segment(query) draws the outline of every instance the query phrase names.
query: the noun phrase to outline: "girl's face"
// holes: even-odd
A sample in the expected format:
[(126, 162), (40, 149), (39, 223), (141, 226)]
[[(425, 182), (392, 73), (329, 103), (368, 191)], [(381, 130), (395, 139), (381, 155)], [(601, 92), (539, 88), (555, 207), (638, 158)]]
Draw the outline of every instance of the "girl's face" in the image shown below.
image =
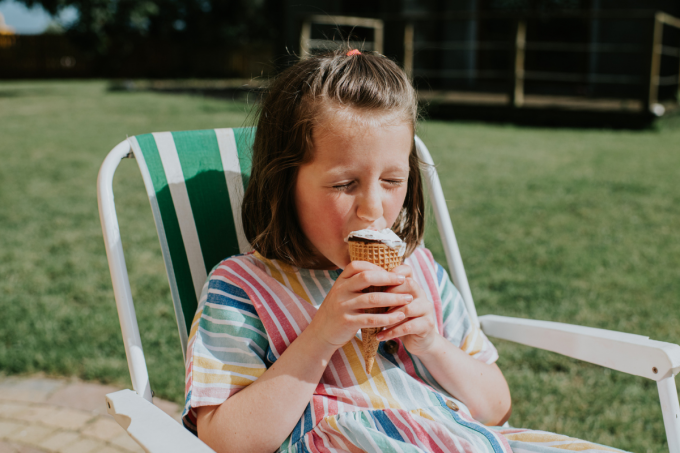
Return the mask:
[(406, 196), (409, 171), (409, 159), (413, 138), (411, 123), (403, 122), (387, 125), (356, 126), (355, 121), (336, 119), (331, 122), (315, 127), (313, 157), (311, 161), (299, 167), (295, 191), (295, 201), (300, 225), (320, 263), (319, 268), (345, 268), (350, 262), (348, 247), (344, 240), (350, 232), (362, 229), (382, 229), (392, 227), (403, 205)]

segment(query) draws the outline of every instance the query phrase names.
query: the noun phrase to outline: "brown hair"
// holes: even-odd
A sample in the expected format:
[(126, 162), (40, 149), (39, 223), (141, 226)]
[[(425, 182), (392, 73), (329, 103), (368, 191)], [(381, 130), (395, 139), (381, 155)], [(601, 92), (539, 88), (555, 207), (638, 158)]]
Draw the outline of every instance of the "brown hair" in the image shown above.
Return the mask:
[[(242, 204), (242, 220), (246, 236), (256, 251), (268, 258), (281, 260), (300, 267), (313, 267), (316, 263), (310, 261), (312, 252), (298, 222), (294, 197), (298, 167), (312, 159), (314, 126), (318, 125), (320, 116), (341, 112), (361, 121), (369, 113), (410, 122), (414, 135), (418, 114), (416, 94), (408, 77), (393, 61), (377, 53), (365, 52), (347, 55), (349, 48), (324, 54), (313, 56), (301, 61), (282, 72), (270, 86), (259, 108), (259, 115), (253, 148), (252, 173)], [(413, 142), (409, 160), (409, 174), (407, 192), (403, 207), (392, 228), (407, 244), (407, 257), (422, 240), (424, 225), (424, 201), (420, 173), (420, 162)]]

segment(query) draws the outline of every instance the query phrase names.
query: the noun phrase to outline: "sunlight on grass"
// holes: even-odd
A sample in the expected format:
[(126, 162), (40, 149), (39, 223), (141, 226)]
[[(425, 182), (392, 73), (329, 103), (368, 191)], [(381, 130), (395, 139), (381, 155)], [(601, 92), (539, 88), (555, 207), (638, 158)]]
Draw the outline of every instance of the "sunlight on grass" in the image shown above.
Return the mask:
[[(680, 165), (680, 119), (669, 118), (652, 131), (627, 131), (550, 129), (427, 121), (418, 132), (432, 152), (439, 171), (479, 315), (490, 313), (587, 325), (647, 335), (656, 340), (679, 342), (677, 325), (680, 308), (680, 239), (678, 235), (680, 195), (676, 172)], [(129, 386), (129, 378), (98, 217), (95, 186), (98, 169), (107, 152), (128, 135), (157, 131), (243, 126), (249, 105), (180, 95), (106, 92), (106, 82), (0, 82), (0, 308), (4, 325), (0, 332), (0, 372), (7, 374), (39, 372), (78, 377)], [(660, 452), (667, 448), (655, 383), (506, 342), (496, 341), (503, 370), (513, 393), (512, 425), (554, 431), (638, 452)], [(114, 187), (126, 258), (153, 389), (161, 397), (183, 402), (183, 364), (164, 267), (149, 205), (135, 160), (123, 160), (116, 175)], [(446, 261), (430, 221), (426, 241), (440, 262)]]

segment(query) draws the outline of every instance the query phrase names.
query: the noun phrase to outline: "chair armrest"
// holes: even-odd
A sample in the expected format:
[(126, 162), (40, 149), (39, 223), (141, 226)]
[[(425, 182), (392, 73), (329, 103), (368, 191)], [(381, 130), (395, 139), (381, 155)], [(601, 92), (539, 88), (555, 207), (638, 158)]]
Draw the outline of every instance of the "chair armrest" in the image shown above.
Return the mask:
[(123, 390), (106, 395), (108, 412), (146, 452), (155, 453), (171, 452), (184, 453), (188, 452), (209, 453), (214, 453), (214, 451), (167, 414), (131, 390)]
[(644, 336), (568, 324), (492, 315), (480, 316), (481, 328), (487, 335), (550, 351), (612, 369), (658, 381), (676, 375), (680, 370), (680, 345), (652, 340)]

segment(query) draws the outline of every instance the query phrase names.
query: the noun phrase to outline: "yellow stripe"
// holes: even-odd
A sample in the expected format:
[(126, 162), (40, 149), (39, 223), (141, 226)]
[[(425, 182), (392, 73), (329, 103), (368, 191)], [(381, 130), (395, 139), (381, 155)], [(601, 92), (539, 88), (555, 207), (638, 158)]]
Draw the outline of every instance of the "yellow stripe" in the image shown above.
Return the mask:
[(260, 376), (267, 370), (263, 367), (251, 367), (226, 364), (219, 361), (203, 357), (194, 357), (194, 365), (204, 369), (219, 370), (238, 373), (258, 377)]
[[(399, 403), (394, 397), (391, 393), (388, 386), (384, 376), (377, 363), (374, 363), (371, 373), (374, 383), (378, 390), (380, 395), (387, 399), (390, 407), (393, 409), (402, 409), (402, 407)], [(378, 357), (376, 357), (376, 362), (378, 361)]]
[(414, 409), (416, 410), (411, 410), (410, 413), (416, 415), (420, 416), (429, 420), (434, 421), (434, 418), (427, 413), (421, 409)]
[(537, 442), (544, 443), (548, 442), (565, 441), (571, 439), (567, 436), (557, 434), (540, 432), (524, 432), (522, 433), (515, 433), (504, 435), (507, 439), (520, 441), (527, 442)]
[[(473, 355), (481, 351), (483, 344), (483, 339), (478, 329), (474, 328), (465, 338), (461, 347), (461, 349), (470, 355)], [(474, 344), (470, 344), (472, 339), (476, 337)]]
[(282, 275), (278, 269), (274, 266), (270, 260), (266, 258), (259, 254), (259, 252), (255, 252), (254, 255), (256, 258), (263, 262), (268, 269), (272, 277), (276, 279), (280, 284), (285, 285), (285, 281)]
[(553, 448), (563, 449), (571, 451), (579, 451), (595, 449), (597, 450), (612, 451), (616, 452), (620, 450), (618, 450), (605, 447), (598, 445), (593, 444), (586, 442), (579, 442), (577, 443), (568, 444), (560, 445), (551, 445), (552, 449)]
[(292, 269), (290, 265), (280, 262), (279, 263), (288, 278), (291, 285), (292, 289), (298, 296), (302, 298), (307, 302), (313, 305), (303, 285), (298, 279), (298, 274)]
[(197, 312), (193, 319), (191, 328), (189, 336), (189, 340), (193, 338), (196, 334), (198, 329), (199, 323), (199, 321), (202, 315), (203, 309), (202, 309), (198, 312)]
[(192, 373), (192, 378), (194, 382), (205, 384), (224, 384), (240, 386), (246, 386), (255, 381), (243, 377), (229, 374), (216, 374), (204, 373), (197, 371), (194, 369)]
[(335, 416), (326, 416), (328, 417), (324, 417), (324, 419), (329, 425), (332, 428), (339, 433), (340, 433), (340, 431), (337, 425), (337, 421)]
[(580, 451), (592, 449), (596, 449), (610, 451), (621, 451), (616, 449), (610, 448), (562, 435), (550, 433), (545, 433), (526, 432), (520, 433), (505, 434), (504, 436), (509, 440), (526, 442), (531, 443), (546, 443), (571, 441), (572, 442), (558, 445), (549, 445), (549, 447), (573, 451)]
[(360, 346), (360, 349), (363, 348), (363, 344), (359, 342), (355, 337), (350, 342), (344, 345), (342, 349), (346, 356), (353, 374), (354, 375), (361, 390), (369, 399), (373, 408), (376, 409), (386, 409), (380, 398), (376, 395), (368, 381), (368, 378), (360, 360), (354, 348), (353, 343), (357, 342)]

